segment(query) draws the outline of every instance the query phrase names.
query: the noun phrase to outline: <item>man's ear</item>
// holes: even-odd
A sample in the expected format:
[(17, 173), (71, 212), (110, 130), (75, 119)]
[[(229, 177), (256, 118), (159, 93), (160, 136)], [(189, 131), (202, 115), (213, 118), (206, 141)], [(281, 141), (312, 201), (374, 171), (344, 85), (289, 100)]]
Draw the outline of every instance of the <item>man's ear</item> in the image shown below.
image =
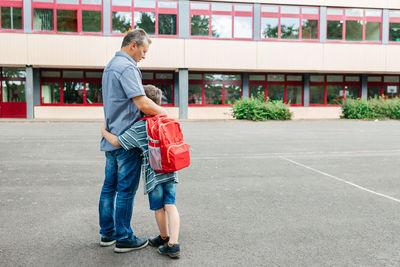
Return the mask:
[(130, 48), (133, 49), (137, 48), (137, 44), (136, 41), (133, 41), (132, 43), (131, 41)]

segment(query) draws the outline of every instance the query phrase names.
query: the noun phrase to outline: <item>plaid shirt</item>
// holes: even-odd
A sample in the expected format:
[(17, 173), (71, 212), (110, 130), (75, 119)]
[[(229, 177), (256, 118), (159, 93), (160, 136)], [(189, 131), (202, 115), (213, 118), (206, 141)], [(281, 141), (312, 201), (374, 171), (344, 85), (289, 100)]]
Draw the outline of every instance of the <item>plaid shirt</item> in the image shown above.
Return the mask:
[(117, 137), (119, 143), (125, 150), (129, 150), (136, 147), (142, 151), (142, 177), (144, 180), (144, 188), (145, 194), (149, 193), (159, 184), (171, 181), (178, 182), (177, 172), (168, 173), (164, 174), (155, 172), (151, 167), (149, 163), (149, 156), (147, 134), (147, 124), (145, 120), (142, 120), (135, 123), (127, 130), (122, 134)]

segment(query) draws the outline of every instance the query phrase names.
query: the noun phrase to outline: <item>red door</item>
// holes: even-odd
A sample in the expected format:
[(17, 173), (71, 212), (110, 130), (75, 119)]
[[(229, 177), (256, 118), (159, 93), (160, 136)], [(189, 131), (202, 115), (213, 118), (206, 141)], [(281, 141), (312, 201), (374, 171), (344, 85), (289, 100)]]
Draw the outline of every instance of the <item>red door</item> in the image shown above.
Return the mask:
[(26, 118), (26, 110), (25, 89), (25, 79), (17, 78), (3, 78), (0, 85), (0, 118)]

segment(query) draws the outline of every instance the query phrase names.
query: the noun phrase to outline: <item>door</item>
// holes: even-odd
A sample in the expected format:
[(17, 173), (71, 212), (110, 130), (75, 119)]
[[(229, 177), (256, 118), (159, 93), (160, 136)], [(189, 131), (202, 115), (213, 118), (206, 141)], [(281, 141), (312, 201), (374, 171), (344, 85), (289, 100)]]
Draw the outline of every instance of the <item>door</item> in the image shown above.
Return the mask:
[(17, 69), (11, 68), (3, 68), (1, 72), (0, 79), (0, 118), (26, 118), (26, 111), (25, 88), (25, 71)]

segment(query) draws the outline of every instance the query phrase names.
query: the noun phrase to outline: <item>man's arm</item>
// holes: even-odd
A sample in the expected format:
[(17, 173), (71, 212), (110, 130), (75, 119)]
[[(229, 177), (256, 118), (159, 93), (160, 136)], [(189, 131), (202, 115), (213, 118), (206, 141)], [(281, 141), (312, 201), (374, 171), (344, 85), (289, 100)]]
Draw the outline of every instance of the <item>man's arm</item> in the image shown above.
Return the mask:
[(103, 137), (111, 144), (116, 147), (120, 147), (121, 146), (118, 141), (116, 135), (112, 134), (105, 129), (105, 125), (104, 124), (101, 130)]
[(139, 96), (132, 98), (135, 104), (139, 109), (141, 111), (145, 114), (149, 115), (153, 115), (166, 114), (166, 113), (165, 109), (156, 104), (146, 96), (142, 95), (143, 96)]

